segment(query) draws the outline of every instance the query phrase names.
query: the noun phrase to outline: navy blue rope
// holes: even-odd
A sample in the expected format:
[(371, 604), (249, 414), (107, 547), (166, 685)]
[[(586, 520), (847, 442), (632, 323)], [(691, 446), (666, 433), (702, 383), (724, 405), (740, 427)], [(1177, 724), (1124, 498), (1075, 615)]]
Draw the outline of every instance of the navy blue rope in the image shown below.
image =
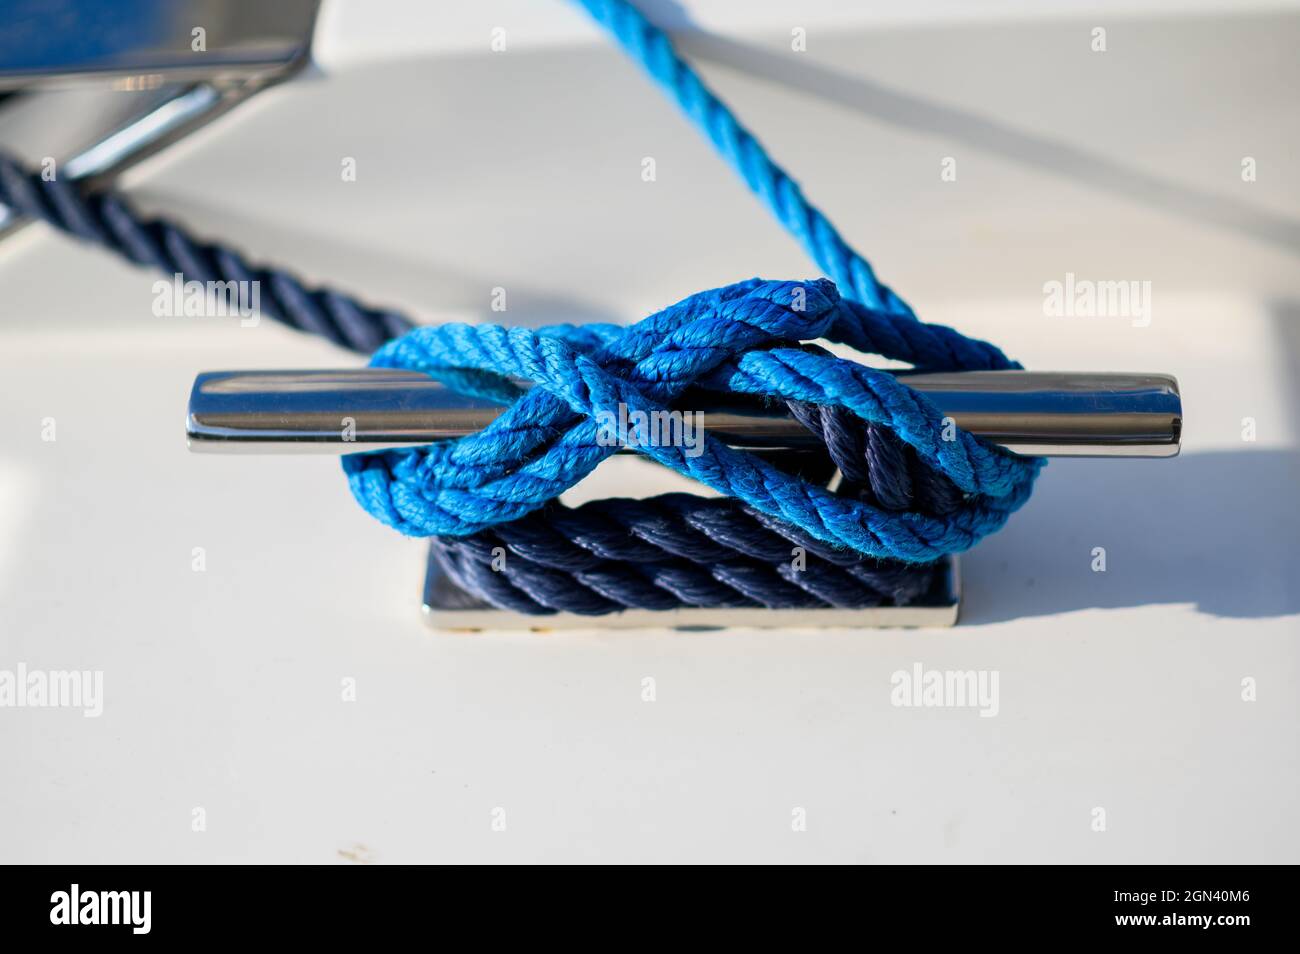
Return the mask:
[(154, 267), (167, 274), (181, 274), (184, 281), (257, 282), (262, 290), (260, 314), (300, 331), (316, 334), (351, 350), (368, 355), (386, 341), (411, 329), (414, 323), (397, 312), (369, 307), (348, 296), (327, 288), (309, 288), (289, 271), (250, 263), (238, 252), (224, 244), (198, 240), (180, 226), (165, 219), (141, 217), (114, 191), (90, 192), (71, 182), (26, 172), (14, 158), (0, 153), (0, 203), (24, 217), (37, 219), (78, 238), (106, 248), (139, 265)]
[[(786, 526), (778, 526), (724, 498), (708, 499), (685, 494), (670, 494), (638, 501), (598, 501), (573, 509), (556, 504), (520, 519), (467, 537), (436, 539), (433, 552), (444, 570), (463, 588), (484, 596), (496, 606), (530, 614), (562, 612), (596, 615), (628, 609), (668, 610), (682, 607), (853, 608), (908, 604), (930, 593), (939, 571), (934, 564), (917, 566), (869, 559), (850, 551), (827, 547)], [(796, 561), (794, 546), (804, 551)]]

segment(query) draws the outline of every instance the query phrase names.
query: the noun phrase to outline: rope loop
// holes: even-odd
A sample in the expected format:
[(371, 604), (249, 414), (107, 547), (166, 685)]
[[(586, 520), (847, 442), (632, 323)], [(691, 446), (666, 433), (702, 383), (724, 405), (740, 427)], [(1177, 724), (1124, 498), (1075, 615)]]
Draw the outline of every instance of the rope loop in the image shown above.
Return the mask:
[[(1039, 463), (1007, 453), (949, 425), (933, 404), (889, 373), (799, 345), (821, 338), (837, 344), (871, 335), (870, 313), (848, 307), (831, 281), (781, 282), (754, 279), (691, 296), (613, 335), (593, 335), (561, 326), (540, 330), (457, 324), (418, 328), (378, 349), (371, 365), (421, 371), (446, 381), (472, 374), (489, 391), (500, 393), (520, 380), (532, 383), (490, 427), (456, 441), (423, 448), (348, 456), (344, 464), (353, 494), (368, 512), (409, 536), (465, 537), (524, 517), (556, 499), (623, 446), (736, 500), (763, 517), (798, 528), (821, 543), (876, 558), (924, 564), (968, 547), (999, 526), (1028, 496)], [(873, 488), (877, 499), (832, 493), (820, 482), (784, 470), (753, 453), (732, 448), (683, 421), (667, 442), (649, 423), (676, 420), (674, 402), (691, 394), (742, 394), (793, 405), (830, 435), (853, 480), (863, 481), (870, 457), (906, 452), (945, 487), (946, 503), (931, 513), (889, 508), (903, 494), (904, 470), (888, 468), (889, 489)], [(897, 439), (885, 446), (883, 431)]]

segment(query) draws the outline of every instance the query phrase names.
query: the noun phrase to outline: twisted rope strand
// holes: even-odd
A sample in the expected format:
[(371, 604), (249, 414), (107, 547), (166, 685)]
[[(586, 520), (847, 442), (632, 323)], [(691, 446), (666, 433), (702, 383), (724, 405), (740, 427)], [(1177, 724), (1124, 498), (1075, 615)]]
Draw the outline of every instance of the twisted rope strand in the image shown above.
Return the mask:
[(843, 292), (876, 320), (864, 325), (862, 336), (848, 344), (863, 353), (881, 354), (929, 370), (995, 369), (1009, 364), (1000, 350), (988, 343), (971, 339), (948, 327), (920, 322), (907, 304), (877, 278), (871, 265), (847, 243), (825, 214), (807, 200), (796, 181), (769, 156), (765, 148), (680, 56), (669, 38), (626, 0), (578, 0), (596, 22), (606, 29), (633, 61), (637, 62), (694, 123), (760, 200)]
[(301, 331), (313, 333), (354, 351), (368, 355), (384, 342), (409, 330), (414, 325), (408, 318), (392, 310), (372, 308), (329, 288), (308, 288), (292, 273), (268, 266), (252, 266), (238, 252), (223, 244), (200, 241), (169, 220), (142, 217), (114, 192), (88, 192), (73, 182), (27, 173), (15, 159), (0, 152), (0, 202), (22, 216), (37, 219), (79, 239), (109, 249), (136, 264), (154, 267), (166, 274), (181, 274), (184, 281), (257, 282), (262, 291), (260, 314)]

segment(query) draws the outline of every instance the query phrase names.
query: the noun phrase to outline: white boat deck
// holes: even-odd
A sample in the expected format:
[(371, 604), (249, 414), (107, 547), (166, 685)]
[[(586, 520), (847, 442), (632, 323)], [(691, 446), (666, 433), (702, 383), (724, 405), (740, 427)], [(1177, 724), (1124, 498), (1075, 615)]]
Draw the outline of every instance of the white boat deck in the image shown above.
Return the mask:
[[(33, 226), (0, 247), (0, 667), (103, 670), (103, 715), (40, 709), (0, 710), (0, 860), (68, 862), (702, 860), (1201, 862), (1296, 861), (1300, 704), (1300, 457), (1300, 200), (1296, 8), (1215, 15), (1213, 4), (1146, 4), (1137, 16), (1107, 15), (1108, 52), (1089, 51), (1090, 15), (1026, 19), (1009, 3), (954, 22), (842, 21), (817, 6), (805, 55), (789, 51), (790, 14), (769, 2), (747, 27), (687, 42), (718, 89), (921, 316), (997, 342), (1031, 368), (1169, 371), (1183, 384), (1185, 450), (1177, 460), (1061, 460), (1047, 467), (1033, 501), (1000, 533), (963, 558), (963, 619), (955, 629), (435, 635), (420, 617), (424, 546), (383, 529), (352, 502), (337, 462), (328, 458), (189, 455), (182, 434), (193, 374), (219, 368), (347, 366), (354, 357), (281, 327), (151, 314), (154, 276)], [(432, 25), (399, 3), (414, 41), (385, 56), (363, 25), (373, 3), (322, 18), (322, 71), (267, 93), (128, 176), (134, 201), (301, 273), (432, 320), (627, 321), (697, 290), (751, 276), (800, 279), (817, 273), (659, 93), (568, 8), (540, 21), (517, 4), (461, 3)], [(891, 676), (923, 669), (997, 672), (998, 711), (893, 706)], [(1151, 282), (1149, 317), (1046, 317), (1043, 285), (1076, 279)], [(671, 486), (619, 459), (580, 489), (591, 497)], [(508, 52), (488, 53), (487, 29), (506, 24)], [(505, 316), (487, 310), (496, 286), (509, 291)], [(357, 182), (341, 182), (342, 158), (356, 158)], [(640, 180), (643, 157), (656, 158), (657, 182)], [(710, 3), (701, 19), (715, 30), (724, 5)], [(943, 158), (956, 158), (957, 181), (940, 181)], [(1242, 181), (1242, 158), (1256, 159), (1257, 180)]]

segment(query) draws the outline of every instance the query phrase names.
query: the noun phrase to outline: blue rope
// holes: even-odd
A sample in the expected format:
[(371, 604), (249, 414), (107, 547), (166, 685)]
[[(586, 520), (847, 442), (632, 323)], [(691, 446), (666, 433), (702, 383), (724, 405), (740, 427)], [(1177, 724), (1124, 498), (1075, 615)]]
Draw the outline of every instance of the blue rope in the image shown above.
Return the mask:
[(930, 370), (966, 370), (1016, 367), (993, 345), (968, 338), (946, 326), (920, 323), (911, 308), (877, 279), (870, 264), (850, 247), (824, 213), (809, 202), (794, 179), (769, 157), (764, 148), (676, 51), (670, 39), (626, 0), (577, 0), (595, 20), (609, 31), (626, 53), (646, 71), (676, 103), (845, 296), (860, 303), (880, 320), (870, 323), (867, 335), (844, 342), (860, 352), (880, 354)]
[(417, 449), (349, 456), (344, 462), (355, 497), (369, 512), (407, 535), (461, 537), (524, 516), (556, 498), (618, 449), (602, 436), (600, 422), (666, 410), (687, 390), (760, 396), (841, 408), (862, 420), (887, 427), (967, 497), (956, 510), (944, 516), (888, 511), (831, 493), (818, 484), (784, 472), (758, 457), (706, 437), (697, 456), (687, 447), (657, 445), (634, 434), (619, 434), (621, 444), (636, 443), (641, 453), (818, 540), (870, 556), (922, 563), (965, 549), (1002, 524), (1028, 496), (1038, 465), (987, 445), (962, 430), (943, 440), (944, 419), (936, 408), (889, 373), (787, 344), (823, 338), (841, 343), (859, 327), (861, 316), (828, 282), (764, 282), (756, 280), (694, 295), (640, 322), (586, 353), (563, 333), (456, 324), (419, 328), (379, 349), (371, 364), (440, 374), (457, 369), (531, 381), (535, 386), (483, 431), (454, 442)]
[[(376, 348), (372, 365), (423, 370), (461, 391), (509, 405), (489, 429), (452, 443), (343, 459), (354, 496), (372, 515), (407, 534), (435, 537), (434, 555), (464, 588), (493, 604), (529, 613), (605, 613), (631, 607), (722, 606), (788, 607), (902, 605), (929, 593), (940, 556), (966, 549), (997, 528), (1027, 499), (1042, 461), (1013, 456), (960, 431), (946, 436), (939, 411), (892, 376), (833, 356), (808, 343), (820, 338), (931, 370), (1018, 369), (998, 348), (943, 326), (923, 324), (874, 272), (675, 51), (667, 37), (624, 0), (579, 0), (699, 126), (743, 179), (835, 282), (746, 281), (690, 296), (628, 328), (601, 324), (528, 330), (458, 325), (413, 329), (407, 318), (328, 289), (309, 288), (287, 271), (251, 264), (225, 245), (196, 240), (170, 221), (140, 218), (118, 196), (32, 175), (0, 154), (0, 203), (141, 263), (197, 281), (259, 281), (265, 290), (263, 315), (363, 352)], [(714, 500), (672, 494), (644, 501), (615, 499), (570, 510), (555, 499), (616, 450), (598, 437), (597, 414), (664, 411), (689, 390), (782, 401), (803, 425), (824, 438), (827, 454), (770, 462), (706, 438), (702, 454), (636, 439), (639, 452), (728, 496)], [(824, 489), (834, 467), (844, 476), (837, 494)], [(808, 565), (794, 569), (791, 546), (804, 548)], [(512, 555), (502, 568), (492, 558), (502, 546)], [(524, 394), (516, 379), (537, 385)]]
[[(844, 476), (852, 483), (870, 483), (873, 494), (832, 494), (817, 483), (791, 475), (750, 454), (707, 440), (701, 456), (637, 440), (639, 452), (744, 503), (750, 511), (800, 529), (822, 542), (876, 558), (926, 563), (968, 547), (1000, 525), (1027, 498), (1040, 463), (991, 449), (963, 431), (944, 441), (942, 415), (893, 376), (791, 344), (823, 338), (930, 370), (1018, 368), (996, 348), (941, 326), (924, 325), (898, 296), (877, 280), (872, 269), (674, 50), (668, 38), (624, 0), (579, 1), (668, 92), (846, 295), (830, 283), (744, 282), (692, 296), (621, 332), (607, 331), (598, 342), (569, 340), (566, 330), (548, 335), (496, 326), (419, 328), (378, 351), (371, 364), (419, 370), (438, 376), (465, 370), (527, 379), (536, 385), (488, 429), (451, 445), (347, 458), (345, 464), (354, 494), (367, 511), (408, 535), (465, 538), (535, 512), (577, 482), (614, 451), (599, 439), (598, 417), (616, 415), (619, 405), (648, 414), (665, 410), (689, 388), (784, 400), (803, 424), (822, 431), (834, 456), (852, 460)], [(945, 501), (930, 511), (904, 510), (918, 486)], [(906, 467), (905, 446), (921, 466)]]

